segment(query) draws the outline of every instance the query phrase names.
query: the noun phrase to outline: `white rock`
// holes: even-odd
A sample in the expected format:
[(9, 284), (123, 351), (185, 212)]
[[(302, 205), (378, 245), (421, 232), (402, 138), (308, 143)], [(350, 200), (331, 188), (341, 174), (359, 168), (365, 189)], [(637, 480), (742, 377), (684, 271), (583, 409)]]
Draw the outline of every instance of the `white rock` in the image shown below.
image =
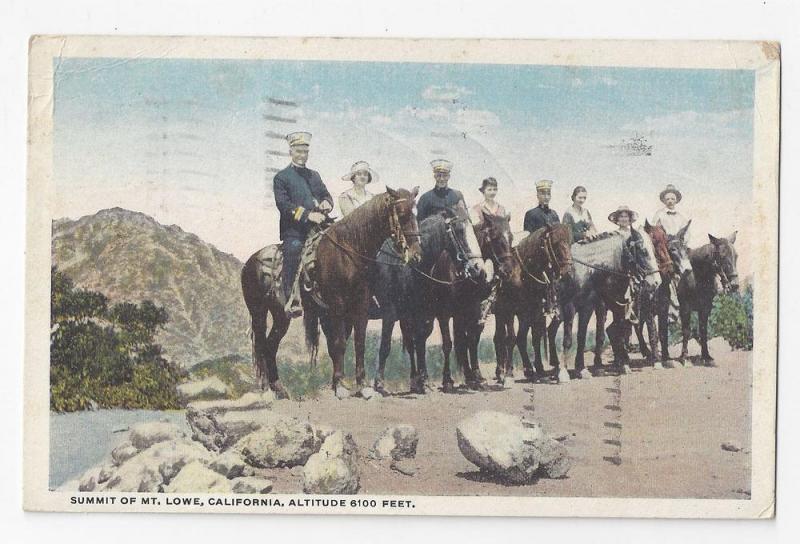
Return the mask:
[(358, 491), (360, 484), (360, 479), (357, 461), (357, 447), (350, 434), (338, 431), (326, 438), (319, 452), (310, 457), (303, 470), (303, 489), (305, 493), (324, 494), (353, 494)]
[(360, 392), (362, 397), (366, 400), (369, 400), (378, 394), (377, 393), (373, 388), (367, 386), (367, 387), (362, 388)]
[(192, 438), (202, 444), (210, 451), (223, 451), (231, 447), (243, 437), (259, 429), (263, 426), (272, 424), (283, 417), (276, 414), (269, 409), (247, 410), (234, 409), (230, 410), (216, 408), (197, 408), (196, 403), (188, 406), (186, 413), (187, 420), (192, 431)]
[(163, 490), (168, 493), (229, 493), (233, 491), (233, 487), (230, 481), (225, 477), (207, 467), (199, 461), (196, 461), (186, 464)]
[(137, 450), (141, 451), (146, 449), (157, 443), (172, 440), (177, 440), (185, 437), (185, 433), (178, 427), (174, 424), (162, 421), (139, 423), (131, 428), (129, 439), (131, 443)]
[(266, 479), (255, 477), (240, 477), (232, 480), (233, 488), (233, 493), (258, 494), (267, 494), (271, 492), (273, 487), (273, 482)]
[(180, 384), (177, 387), (179, 394), (188, 400), (199, 399), (216, 399), (223, 398), (228, 394), (229, 388), (218, 376), (212, 376), (201, 380), (193, 381)]
[(257, 430), (245, 436), (237, 442), (235, 448), (244, 458), (248, 464), (261, 468), (290, 467), (305, 464), (309, 457), (316, 452), (319, 446), (319, 442), (311, 425), (294, 418), (281, 418), (266, 424)]
[(245, 476), (245, 472), (250, 472), (250, 468), (240, 454), (232, 450), (228, 450), (212, 460), (208, 467), (229, 479)]
[(139, 450), (132, 445), (129, 441), (127, 441), (112, 450), (111, 455), (114, 465), (118, 466), (139, 453)]
[(570, 468), (570, 461), (564, 446), (545, 435), (540, 424), (533, 422), (524, 422), (515, 416), (498, 412), (483, 411), (463, 420), (457, 425), (456, 431), (459, 448), (464, 456), (471, 462), (483, 470), (509, 482), (518, 483), (527, 483), (542, 475), (549, 477), (563, 477)]
[(189, 463), (196, 462), (208, 463), (210, 459), (209, 453), (198, 444), (184, 440), (159, 443), (145, 450), (113, 470), (107, 482), (98, 490), (128, 492), (158, 492), (162, 486), (169, 483), (182, 468)]
[(346, 388), (340, 385), (336, 387), (335, 392), (335, 397), (341, 400), (345, 399), (350, 397), (350, 391)]
[(375, 442), (369, 453), (369, 457), (375, 459), (396, 459), (411, 458), (415, 457), (418, 443), (418, 435), (416, 429), (410, 425), (400, 425), (385, 429)]

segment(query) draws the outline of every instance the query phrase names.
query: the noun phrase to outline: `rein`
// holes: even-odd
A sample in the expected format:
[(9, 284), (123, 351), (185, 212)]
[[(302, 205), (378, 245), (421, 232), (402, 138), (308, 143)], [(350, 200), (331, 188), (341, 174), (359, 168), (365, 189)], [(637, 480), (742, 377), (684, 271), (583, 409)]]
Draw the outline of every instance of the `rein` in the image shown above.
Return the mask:
[(529, 271), (520, 255), (517, 247), (512, 248), (512, 252), (517, 259), (523, 271), (531, 278), (541, 285), (548, 285), (553, 282), (547, 273), (548, 269), (555, 280), (560, 274), (553, 271), (558, 263), (558, 258), (553, 247), (550, 232), (544, 234), (541, 249), (545, 251), (547, 257), (546, 266), (542, 271), (543, 280), (538, 278), (534, 274)]

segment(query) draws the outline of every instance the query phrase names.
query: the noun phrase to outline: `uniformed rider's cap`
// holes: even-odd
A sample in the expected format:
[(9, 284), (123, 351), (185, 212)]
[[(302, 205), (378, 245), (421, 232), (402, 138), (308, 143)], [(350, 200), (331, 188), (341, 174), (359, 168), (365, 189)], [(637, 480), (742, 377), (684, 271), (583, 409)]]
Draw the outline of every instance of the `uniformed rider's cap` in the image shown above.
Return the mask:
[(441, 172), (451, 172), (453, 164), (449, 160), (443, 159), (437, 159), (430, 162), (434, 172), (440, 171)]
[(537, 191), (542, 190), (550, 190), (552, 186), (553, 182), (553, 181), (544, 179), (546, 180), (540, 180), (535, 183), (535, 188), (536, 186)]
[(303, 145), (309, 146), (311, 140), (312, 134), (308, 132), (294, 132), (287, 135), (286, 139), (291, 147)]

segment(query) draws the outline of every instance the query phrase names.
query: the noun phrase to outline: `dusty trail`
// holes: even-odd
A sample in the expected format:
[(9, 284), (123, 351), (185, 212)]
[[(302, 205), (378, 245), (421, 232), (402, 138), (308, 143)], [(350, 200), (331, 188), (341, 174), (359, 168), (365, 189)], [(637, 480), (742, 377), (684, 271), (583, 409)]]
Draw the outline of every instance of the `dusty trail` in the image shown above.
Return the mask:
[[(356, 397), (339, 401), (331, 396), (302, 402), (282, 401), (273, 405), (275, 410), (352, 433), (362, 453), (361, 493), (383, 494), (578, 496), (590, 497), (749, 498), (750, 486), (750, 408), (752, 367), (749, 352), (731, 351), (722, 339), (714, 339), (711, 348), (719, 366), (655, 370), (651, 367), (637, 368), (630, 375), (600, 377), (559, 385), (514, 383), (507, 390), (450, 394), (432, 392), (423, 396), (401, 394), (369, 402)], [(486, 477), (462, 456), (456, 443), (455, 424), (463, 417), (488, 408), (540, 420), (552, 435), (561, 437), (576, 461), (567, 479), (543, 480), (524, 486), (509, 486)], [(366, 453), (382, 429), (401, 422), (416, 426), (419, 434), (416, 475), (408, 477), (390, 469), (388, 464), (366, 460)], [(301, 492), (301, 470), (272, 470), (276, 493)], [(721, 449), (723, 441), (740, 445), (742, 451), (732, 452)], [(484, 376), (493, 376), (493, 366), (483, 367)]]

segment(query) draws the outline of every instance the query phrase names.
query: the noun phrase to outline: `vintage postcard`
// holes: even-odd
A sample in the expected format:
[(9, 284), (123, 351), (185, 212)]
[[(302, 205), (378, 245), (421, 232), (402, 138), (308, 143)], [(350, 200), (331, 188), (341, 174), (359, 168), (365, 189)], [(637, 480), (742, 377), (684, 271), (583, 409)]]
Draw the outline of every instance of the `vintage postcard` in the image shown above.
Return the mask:
[(763, 42), (689, 42), (37, 36), (30, 43), (24, 500), (28, 510), (442, 515), (768, 518), (774, 514), (778, 234), (779, 44)]

